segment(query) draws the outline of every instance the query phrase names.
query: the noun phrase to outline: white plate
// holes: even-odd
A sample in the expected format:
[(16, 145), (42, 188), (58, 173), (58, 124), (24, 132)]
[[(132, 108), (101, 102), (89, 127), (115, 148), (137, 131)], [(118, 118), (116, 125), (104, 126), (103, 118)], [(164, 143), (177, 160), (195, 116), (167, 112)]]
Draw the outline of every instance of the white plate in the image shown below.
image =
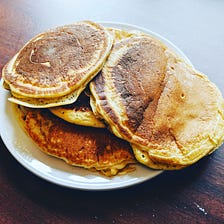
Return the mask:
[[(136, 170), (126, 175), (120, 176), (116, 176), (111, 178), (105, 177), (95, 172), (93, 172), (80, 168), (67, 165), (64, 161), (47, 155), (40, 151), (32, 141), (23, 131), (20, 127), (14, 115), (13, 105), (7, 101), (9, 92), (0, 87), (0, 97), (1, 101), (0, 116), (0, 131), (2, 139), (9, 151), (15, 158), (19, 162), (26, 168), (33, 173), (46, 180), (59, 185), (76, 189), (91, 190), (104, 190), (121, 188), (141, 183), (154, 177), (161, 173), (163, 171), (155, 171), (140, 165), (136, 165)], [(129, 30), (138, 30), (149, 34), (161, 40), (183, 58), (190, 63), (189, 59), (174, 45), (164, 38), (157, 34), (143, 28), (132, 25), (108, 22), (101, 22), (104, 26), (124, 29)]]

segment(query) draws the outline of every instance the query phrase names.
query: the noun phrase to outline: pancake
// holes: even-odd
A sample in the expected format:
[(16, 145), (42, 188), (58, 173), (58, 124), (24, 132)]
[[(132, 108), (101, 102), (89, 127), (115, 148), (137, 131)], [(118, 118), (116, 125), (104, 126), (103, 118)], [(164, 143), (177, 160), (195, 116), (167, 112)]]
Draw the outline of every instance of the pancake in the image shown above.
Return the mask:
[(52, 113), (68, 122), (78, 125), (94, 127), (99, 128), (105, 128), (105, 124), (102, 120), (97, 118), (93, 112), (90, 105), (90, 98), (85, 91), (83, 91), (75, 103), (63, 106), (49, 108)]
[(105, 129), (92, 128), (74, 125), (63, 120), (55, 116), (46, 109), (29, 109), (18, 105), (16, 110), (19, 120), (26, 132), (40, 148), (43, 152), (58, 158), (62, 159), (68, 164), (92, 170), (96, 170), (107, 176), (113, 176), (119, 174), (123, 174), (135, 170), (135, 167), (130, 165), (136, 162), (130, 145), (125, 141), (118, 138)]
[(220, 146), (224, 140), (224, 103), (222, 95), (216, 86), (204, 75), (197, 71), (177, 56), (161, 42), (147, 35), (140, 35), (126, 38), (115, 44), (101, 72), (90, 84), (90, 88), (92, 95), (92, 100), (91, 104), (109, 125), (112, 132), (119, 137), (124, 139), (130, 142), (138, 161), (154, 169), (179, 169), (194, 163), (206, 155), (212, 152)]
[(10, 90), (12, 95), (9, 101), (32, 107), (48, 107), (69, 104), (75, 101), (79, 95), (89, 82), (101, 69), (112, 47), (113, 39), (110, 33), (100, 25), (89, 21), (82, 21), (70, 25), (60, 26), (42, 33), (32, 39), (15, 55), (3, 69), (2, 75), (5, 83)]

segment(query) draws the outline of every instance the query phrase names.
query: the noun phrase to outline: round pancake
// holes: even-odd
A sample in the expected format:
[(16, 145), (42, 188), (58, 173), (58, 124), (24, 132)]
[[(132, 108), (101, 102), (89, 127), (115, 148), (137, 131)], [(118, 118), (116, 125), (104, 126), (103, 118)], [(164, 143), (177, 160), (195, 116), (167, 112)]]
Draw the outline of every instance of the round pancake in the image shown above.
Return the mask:
[(18, 105), (16, 109), (20, 121), (26, 132), (40, 148), (44, 152), (55, 157), (62, 159), (69, 164), (72, 165), (98, 171), (107, 176), (111, 176), (119, 174), (124, 174), (135, 169), (131, 164), (136, 163), (130, 144), (118, 138), (105, 129), (92, 128), (74, 125), (63, 120), (55, 116), (46, 109), (28, 109)]
[(90, 97), (88, 96), (87, 95), (85, 91), (83, 91), (80, 95), (76, 102), (73, 103), (68, 105), (50, 108), (49, 109), (53, 114), (63, 119), (68, 122), (79, 125), (100, 128), (105, 128), (105, 125), (103, 121), (95, 116), (91, 108), (90, 103)]
[(152, 168), (165, 169), (179, 169), (193, 163), (214, 150), (221, 145), (224, 140), (224, 102), (221, 94), (217, 87), (209, 81), (207, 77), (194, 69), (179, 58), (162, 43), (149, 36), (135, 36), (122, 40), (114, 45), (111, 53), (100, 74), (90, 84), (90, 89), (93, 96), (93, 104), (97, 111), (106, 121), (115, 135), (128, 141), (131, 143), (136, 157), (138, 161)]
[(54, 28), (38, 35), (29, 41), (10, 61), (3, 69), (3, 76), (4, 80), (9, 87), (14, 98), (23, 101), (30, 98), (52, 101), (52, 98), (59, 98), (78, 91), (77, 95), (79, 95), (86, 86), (89, 81), (93, 78), (102, 67), (111, 49), (113, 40), (109, 32), (101, 26), (95, 23), (88, 21), (83, 21), (68, 25)]

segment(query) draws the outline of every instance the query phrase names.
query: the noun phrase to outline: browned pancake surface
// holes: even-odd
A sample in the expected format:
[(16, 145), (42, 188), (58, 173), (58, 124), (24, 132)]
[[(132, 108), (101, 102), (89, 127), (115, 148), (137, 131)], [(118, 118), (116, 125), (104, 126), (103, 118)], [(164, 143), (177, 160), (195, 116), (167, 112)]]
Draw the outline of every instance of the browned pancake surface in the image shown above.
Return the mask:
[[(155, 112), (158, 99), (159, 98), (164, 85), (163, 82), (165, 75), (166, 62), (166, 58), (164, 54), (164, 48), (152, 40), (143, 37), (141, 42), (136, 42), (130, 50), (126, 52), (115, 66), (111, 70), (112, 77), (117, 93), (121, 95), (122, 103), (126, 109), (128, 120), (127, 126), (129, 127), (131, 131), (135, 132), (142, 122), (145, 110), (147, 109), (152, 119)], [(116, 48), (120, 48), (124, 44), (128, 44), (129, 40), (123, 42), (116, 45)]]
[(27, 110), (23, 108), (19, 110), (22, 111), (22, 122), (26, 131), (38, 146), (46, 153), (65, 160), (69, 164), (90, 169), (92, 168), (100, 171), (108, 176), (115, 175), (120, 171), (125, 172), (125, 167), (130, 164), (135, 162), (135, 160), (130, 145), (126, 142), (116, 137), (105, 129), (88, 128), (86, 127), (73, 125), (58, 118), (53, 115), (47, 110)]
[[(127, 135), (130, 140), (132, 137), (132, 133), (136, 133), (145, 120), (144, 117), (147, 117), (147, 122), (151, 123), (157, 108), (158, 100), (164, 87), (164, 82), (167, 59), (164, 53), (165, 48), (154, 40), (146, 37), (132, 37), (117, 43), (113, 48), (112, 55), (110, 55), (109, 60), (106, 64), (101, 74), (95, 78), (91, 85), (93, 90), (99, 99), (98, 103), (100, 108), (105, 111), (107, 117), (110, 120), (121, 129), (121, 135)], [(113, 103), (111, 101), (112, 96), (108, 96), (109, 91), (113, 92), (114, 96), (114, 107), (112, 107)], [(121, 118), (121, 112), (116, 110), (123, 110), (123, 115), (127, 118)], [(116, 60), (112, 58), (118, 53)], [(147, 127), (147, 135), (151, 131)], [(140, 134), (146, 134), (145, 130)], [(126, 46), (128, 46), (128, 50), (126, 52)], [(119, 55), (119, 51), (122, 51), (121, 55)], [(130, 130), (131, 134), (125, 130)], [(119, 124), (121, 120), (123, 124)], [(125, 126), (124, 130), (122, 126)]]
[(3, 74), (5, 80), (16, 97), (22, 97), (45, 98), (62, 96), (71, 92), (80, 87), (80, 85), (86, 85), (86, 81), (93, 77), (100, 68), (108, 53), (111, 46), (111, 38), (105, 29), (99, 25), (88, 21), (84, 21), (55, 28), (40, 34), (27, 43), (14, 58), (10, 64), (5, 67)]
[[(209, 81), (207, 77), (194, 69), (179, 58), (160, 42), (150, 37), (144, 36), (140, 37), (131, 37), (119, 42), (114, 46), (110, 55), (100, 75), (91, 82), (90, 87), (97, 112), (105, 119), (110, 126), (112, 131), (118, 136), (131, 142), (136, 156), (139, 161), (153, 168), (157, 166), (172, 169), (183, 167), (193, 163), (214, 150), (224, 142), (224, 102), (221, 94), (217, 87)], [(142, 157), (138, 155), (142, 150)]]

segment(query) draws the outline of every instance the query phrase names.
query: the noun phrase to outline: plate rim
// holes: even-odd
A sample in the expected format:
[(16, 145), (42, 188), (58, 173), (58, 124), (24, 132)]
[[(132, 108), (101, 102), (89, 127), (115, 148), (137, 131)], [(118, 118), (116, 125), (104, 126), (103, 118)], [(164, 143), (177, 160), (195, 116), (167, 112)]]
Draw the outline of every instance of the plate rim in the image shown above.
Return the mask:
[(133, 28), (140, 31), (144, 32), (158, 39), (164, 43), (165, 43), (166, 46), (171, 49), (174, 50), (177, 55), (193, 67), (195, 67), (194, 66), (191, 61), (185, 53), (176, 45), (168, 39), (160, 34), (149, 29), (138, 25), (114, 21), (98, 21), (96, 22), (104, 26), (108, 27), (109, 24), (117, 26), (113, 28), (121, 27), (125, 27), (129, 30), (133, 30)]
[[(146, 169), (148, 169), (155, 174), (149, 175), (144, 177), (140, 179), (138, 178), (134, 178), (123, 181), (116, 183), (111, 184), (111, 179), (118, 177), (116, 176), (111, 178), (105, 177), (97, 173), (96, 177), (100, 177), (105, 178), (110, 180), (107, 183), (101, 183), (97, 185), (93, 184), (89, 185), (89, 183), (79, 182), (74, 182), (72, 185), (71, 182), (66, 182), (65, 180), (61, 181), (61, 179), (35, 169), (24, 159), (19, 152), (18, 148), (14, 147), (12, 141), (9, 145), (9, 141), (7, 138), (3, 125), (0, 125), (0, 135), (3, 142), (4, 142), (5, 146), (12, 156), (24, 167), (29, 171), (39, 177), (47, 181), (60, 186), (78, 190), (96, 191), (111, 190), (119, 189), (128, 187), (142, 183), (151, 179), (155, 177), (164, 172), (163, 170), (153, 170), (149, 168), (145, 168), (144, 166), (140, 164), (135, 166), (142, 166)], [(166, 45), (173, 50), (182, 58), (188, 62), (189, 64), (193, 66), (191, 62), (187, 56), (175, 45), (170, 41), (164, 37), (148, 29), (139, 26), (126, 23), (115, 22), (111, 21), (98, 21), (98, 23), (106, 27), (123, 28), (121, 29), (135, 30), (142, 31), (162, 41)], [(0, 114), (4, 116), (0, 116), (0, 121), (3, 121), (4, 117), (7, 115), (3, 113), (7, 106), (12, 109), (13, 105), (10, 105), (11, 103), (7, 101), (6, 96), (7, 98), (8, 91), (3, 89), (2, 85), (3, 83), (3, 79), (1, 79), (0, 96), (2, 102), (4, 102), (4, 106), (0, 110)], [(89, 171), (93, 177), (96, 173)], [(128, 173), (123, 176), (128, 176)], [(37, 149), (38, 147), (33, 143)]]

